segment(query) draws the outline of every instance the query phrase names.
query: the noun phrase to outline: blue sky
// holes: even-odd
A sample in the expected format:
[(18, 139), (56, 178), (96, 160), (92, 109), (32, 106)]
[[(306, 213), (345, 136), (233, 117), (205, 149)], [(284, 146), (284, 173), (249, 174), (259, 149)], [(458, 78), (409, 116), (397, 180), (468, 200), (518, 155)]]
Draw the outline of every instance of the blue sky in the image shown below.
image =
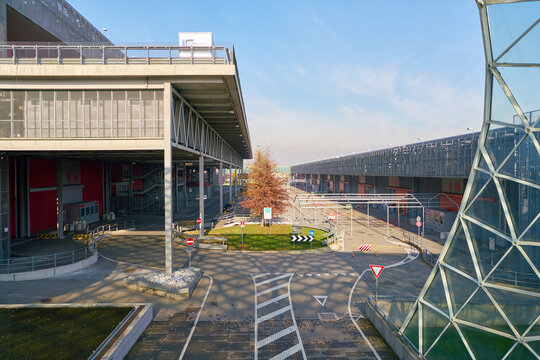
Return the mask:
[(478, 12), (474, 0), (344, 1), (209, 1), (67, 0), (98, 28), (106, 27), (108, 37), (117, 44), (177, 44), (178, 32), (211, 31), (217, 45), (234, 43), (253, 148), (267, 145), (279, 164), (288, 165), (341, 155), (416, 142), (418, 137), (429, 139), (467, 133), (466, 127), (479, 128), (482, 122), (484, 79), (484, 58)]

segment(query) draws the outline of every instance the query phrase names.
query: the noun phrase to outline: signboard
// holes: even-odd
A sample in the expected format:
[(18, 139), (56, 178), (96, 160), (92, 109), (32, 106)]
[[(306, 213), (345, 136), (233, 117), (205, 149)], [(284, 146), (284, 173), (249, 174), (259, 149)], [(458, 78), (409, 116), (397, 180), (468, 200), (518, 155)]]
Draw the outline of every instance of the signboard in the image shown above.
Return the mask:
[(272, 209), (270, 207), (266, 207), (265, 209), (264, 207), (264, 219), (267, 220), (271, 220), (272, 218)]
[(417, 227), (421, 227), (422, 226), (422, 222), (421, 221), (417, 221), (416, 224)]
[(384, 268), (384, 266), (378, 265), (369, 265), (376, 279), (378, 279), (378, 278), (382, 272), (382, 271)]
[(351, 204), (346, 204), (345, 207), (345, 209), (350, 210), (351, 208)]
[(80, 184), (80, 163), (77, 161), (63, 161), (62, 164), (62, 179), (63, 185), (71, 185)]
[(388, 179), (388, 186), (395, 187), (399, 187), (399, 177), (393, 176), (389, 176)]
[(310, 230), (308, 234), (310, 235), (308, 236), (314, 236), (314, 231), (312, 230)]
[(201, 218), (198, 218), (197, 220), (197, 224), (199, 224), (200, 225), (202, 221)]
[(192, 246), (194, 244), (194, 240), (192, 238), (188, 238), (186, 241), (186, 243), (188, 246)]
[(491, 237), (489, 239), (489, 250), (490, 250), (494, 251), (495, 249), (495, 238)]
[(328, 217), (329, 220), (331, 221), (335, 221), (335, 216), (332, 212)]
[(456, 193), (460, 194), (463, 193), (464, 187), (464, 181), (463, 179), (451, 178), (443, 178), (442, 181), (442, 190), (443, 192)]
[(245, 226), (245, 221), (241, 221), (240, 224), (240, 225), (243, 229)]
[(417, 222), (421, 221), (421, 217), (419, 216), (417, 216), (416, 219)]
[(185, 58), (212, 58), (212, 53), (209, 47), (213, 46), (213, 38), (211, 32), (192, 32), (190, 33), (179, 33), (179, 45), (183, 47), (194, 47), (193, 51), (190, 49), (184, 49), (180, 50), (180, 57)]

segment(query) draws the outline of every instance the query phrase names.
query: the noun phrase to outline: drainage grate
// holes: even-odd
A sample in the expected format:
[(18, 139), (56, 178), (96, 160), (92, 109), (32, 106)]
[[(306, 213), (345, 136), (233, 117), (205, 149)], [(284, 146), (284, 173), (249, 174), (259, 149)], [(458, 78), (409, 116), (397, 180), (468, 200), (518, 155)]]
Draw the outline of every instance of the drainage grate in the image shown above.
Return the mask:
[(317, 313), (318, 316), (321, 321), (336, 321), (337, 319), (337, 317), (335, 313)]

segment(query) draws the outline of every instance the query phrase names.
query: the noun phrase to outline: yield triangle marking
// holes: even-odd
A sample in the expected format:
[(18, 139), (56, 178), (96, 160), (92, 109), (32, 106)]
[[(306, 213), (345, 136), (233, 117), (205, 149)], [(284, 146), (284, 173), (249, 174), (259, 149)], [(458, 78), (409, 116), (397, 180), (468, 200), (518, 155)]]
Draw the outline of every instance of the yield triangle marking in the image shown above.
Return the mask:
[(376, 279), (377, 278), (379, 277), (381, 273), (384, 268), (384, 266), (378, 265), (369, 265)]
[(328, 296), (318, 295), (313, 295), (313, 296), (318, 303), (322, 306), (324, 307), (327, 300)]

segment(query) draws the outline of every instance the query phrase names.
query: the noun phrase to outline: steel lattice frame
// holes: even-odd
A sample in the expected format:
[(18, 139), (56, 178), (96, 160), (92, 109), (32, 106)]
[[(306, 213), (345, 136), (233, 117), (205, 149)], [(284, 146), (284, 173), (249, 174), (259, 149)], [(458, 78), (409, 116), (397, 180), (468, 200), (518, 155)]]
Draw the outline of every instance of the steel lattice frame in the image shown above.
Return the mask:
[[(521, 82), (510, 87), (503, 69), (514, 68), (526, 72), (540, 69), (540, 58), (530, 62), (516, 61), (513, 57), (522, 53), (513, 50), (533, 31), (540, 31), (540, 4), (528, 4), (528, 9), (519, 8), (526, 1), (498, 0), (477, 0), (481, 21), (486, 60), (486, 84), (484, 120), (478, 147), (458, 216), (438, 261), (413, 307), (406, 317), (400, 330), (426, 359), (540, 359), (540, 242), (538, 236), (540, 226), (539, 211), (540, 178), (537, 167), (540, 159), (540, 118), (533, 119), (531, 109), (524, 109), (526, 100), (517, 96)], [(523, 24), (523, 31), (499, 54), (493, 54), (493, 30), (488, 11), (526, 11), (529, 18), (532, 6), (538, 20)], [(511, 150), (502, 157), (493, 152), (498, 143), (489, 137), (490, 130), (501, 126), (513, 129), (519, 136)], [(514, 113), (509, 122), (501, 121), (494, 109), (505, 104), (498, 101), (505, 97)], [(494, 99), (496, 91), (505, 95)], [(498, 212), (501, 216), (495, 221), (494, 212)], [(540, 91), (532, 95), (539, 97)], [(520, 155), (526, 150), (526, 156)]]

